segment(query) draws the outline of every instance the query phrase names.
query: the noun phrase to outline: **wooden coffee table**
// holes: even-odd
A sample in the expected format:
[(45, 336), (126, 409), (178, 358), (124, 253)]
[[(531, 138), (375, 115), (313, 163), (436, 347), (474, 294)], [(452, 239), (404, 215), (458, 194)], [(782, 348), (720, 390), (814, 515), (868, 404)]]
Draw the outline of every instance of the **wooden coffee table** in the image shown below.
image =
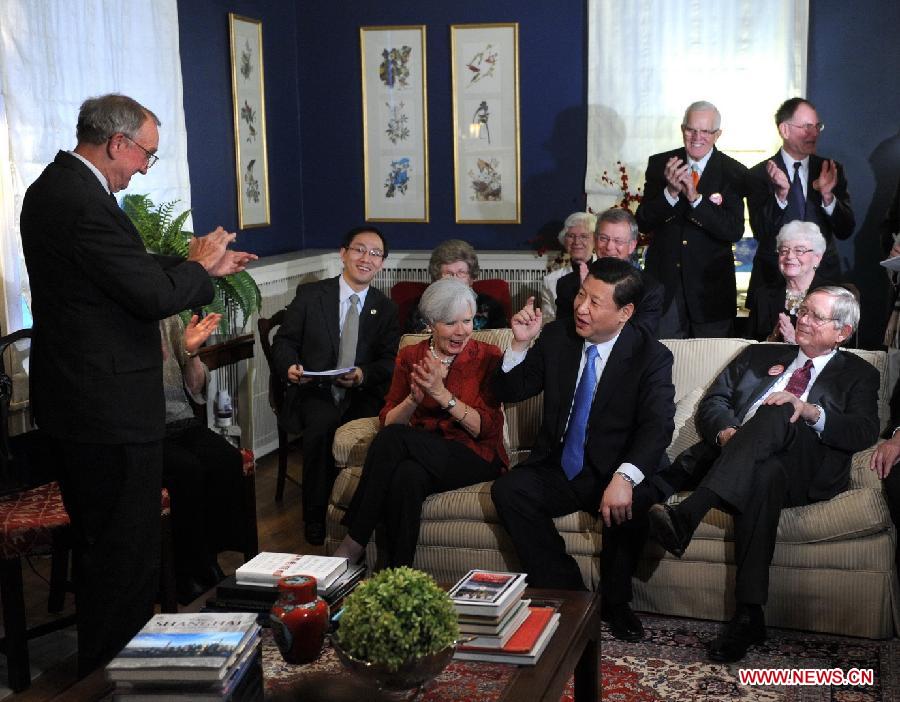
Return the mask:
[[(569, 678), (575, 674), (575, 702), (598, 702), (600, 698), (599, 660), (600, 620), (599, 593), (527, 588), (524, 596), (531, 599), (533, 604), (545, 603), (556, 607), (561, 614), (558, 628), (535, 666), (510, 666), (512, 673), (500, 697), (503, 702), (559, 702)], [(369, 689), (361, 690), (357, 682), (346, 674), (340, 676), (320, 672), (299, 675), (289, 688), (274, 696), (275, 702), (297, 701), (310, 702), (359, 702), (363, 700), (397, 699), (386, 695), (382, 698), (376, 691)], [(494, 666), (503, 664), (467, 662), (467, 668), (476, 676), (480, 666)], [(441, 681), (439, 677), (428, 687), (440, 696)]]
[(524, 596), (531, 599), (533, 605), (545, 601), (557, 607), (561, 615), (558, 628), (535, 666), (519, 666), (511, 684), (506, 690), (502, 699), (511, 702), (517, 702), (526, 700), (538, 702), (559, 702), (568, 679), (575, 672), (575, 702), (600, 702), (599, 662), (600, 658), (600, 599), (598, 593), (528, 588)]

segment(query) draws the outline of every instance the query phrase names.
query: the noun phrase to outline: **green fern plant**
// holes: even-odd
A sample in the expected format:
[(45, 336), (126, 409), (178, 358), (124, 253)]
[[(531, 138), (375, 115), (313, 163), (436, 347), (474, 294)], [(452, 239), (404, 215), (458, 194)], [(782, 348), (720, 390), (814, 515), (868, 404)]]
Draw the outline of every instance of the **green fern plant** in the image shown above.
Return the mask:
[[(189, 243), (193, 233), (182, 228), (192, 210), (186, 210), (175, 216), (176, 200), (156, 206), (146, 194), (129, 194), (123, 198), (123, 208), (137, 229), (148, 251), (159, 254), (184, 257), (188, 255)], [(261, 306), (261, 296), (257, 284), (247, 272), (239, 272), (228, 276), (212, 278), (215, 291), (213, 302), (203, 308), (206, 313), (223, 314), (219, 329), (224, 333), (233, 332), (227, 308), (236, 306), (241, 312), (244, 325)], [(191, 312), (187, 311), (181, 314), (186, 322)]]

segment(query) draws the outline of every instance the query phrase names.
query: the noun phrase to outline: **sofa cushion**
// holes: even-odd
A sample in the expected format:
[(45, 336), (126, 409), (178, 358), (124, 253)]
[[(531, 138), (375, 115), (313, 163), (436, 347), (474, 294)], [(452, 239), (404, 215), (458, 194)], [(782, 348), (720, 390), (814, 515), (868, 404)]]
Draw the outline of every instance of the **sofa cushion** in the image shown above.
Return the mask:
[[(777, 534), (777, 543), (793, 543), (804, 544), (855, 539), (889, 530), (892, 523), (883, 498), (875, 489), (864, 488), (847, 490), (829, 500), (802, 506), (782, 509)], [(695, 533), (695, 539), (734, 540), (732, 516), (714, 508), (703, 520)], [(688, 493), (681, 493), (672, 497), (669, 502), (674, 505), (684, 499)]]

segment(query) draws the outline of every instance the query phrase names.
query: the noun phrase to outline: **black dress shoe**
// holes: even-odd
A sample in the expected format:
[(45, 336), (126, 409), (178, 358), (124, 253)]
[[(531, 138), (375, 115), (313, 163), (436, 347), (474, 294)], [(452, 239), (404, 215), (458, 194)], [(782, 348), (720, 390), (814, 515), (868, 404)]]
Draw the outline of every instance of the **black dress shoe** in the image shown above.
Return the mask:
[(325, 526), (321, 523), (307, 523), (305, 526), (305, 540), (310, 545), (323, 545), (325, 540)]
[(628, 642), (638, 642), (644, 638), (644, 629), (639, 619), (631, 609), (628, 603), (616, 604), (602, 610), (602, 619), (610, 625), (610, 632), (616, 639)]
[(736, 615), (727, 623), (723, 632), (708, 646), (708, 658), (715, 662), (732, 663), (740, 660), (745, 656), (749, 646), (762, 643), (766, 640), (766, 629), (761, 615), (756, 617), (746, 613)]
[(203, 594), (207, 589), (200, 584), (194, 577), (188, 576), (176, 576), (176, 598), (178, 603), (183, 606), (187, 606)]
[(667, 505), (661, 504), (655, 504), (650, 507), (648, 514), (650, 536), (674, 556), (681, 558), (689, 540), (682, 532), (673, 509)]
[(216, 561), (213, 561), (200, 567), (194, 575), (195, 580), (207, 590), (218, 585), (225, 577), (224, 573)]

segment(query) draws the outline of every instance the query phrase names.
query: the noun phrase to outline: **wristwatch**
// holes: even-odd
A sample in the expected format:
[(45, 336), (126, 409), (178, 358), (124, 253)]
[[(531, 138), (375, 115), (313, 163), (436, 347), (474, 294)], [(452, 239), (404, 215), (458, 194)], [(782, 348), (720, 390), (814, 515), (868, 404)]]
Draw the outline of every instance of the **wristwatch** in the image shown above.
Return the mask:
[(455, 407), (457, 403), (457, 399), (451, 394), (450, 398), (448, 401), (447, 405), (441, 408), (444, 411), (450, 411)]

